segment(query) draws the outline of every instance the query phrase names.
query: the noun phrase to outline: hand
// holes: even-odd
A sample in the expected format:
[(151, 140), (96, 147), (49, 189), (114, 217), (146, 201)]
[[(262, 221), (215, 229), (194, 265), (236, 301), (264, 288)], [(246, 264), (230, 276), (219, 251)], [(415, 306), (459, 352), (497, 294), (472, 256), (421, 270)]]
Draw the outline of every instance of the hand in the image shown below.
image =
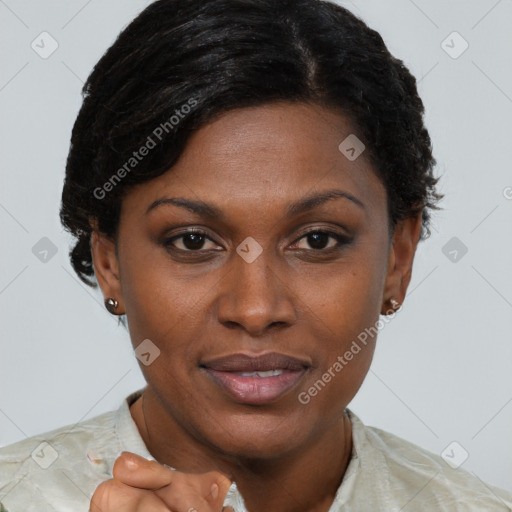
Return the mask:
[(221, 473), (215, 471), (199, 474), (191, 474), (172, 470), (155, 461), (151, 461), (130, 452), (123, 452), (115, 461), (113, 468), (113, 478), (103, 482), (97, 487), (92, 497), (90, 505), (90, 512), (234, 512), (232, 508), (222, 506), (228, 490), (231, 484), (231, 480)]

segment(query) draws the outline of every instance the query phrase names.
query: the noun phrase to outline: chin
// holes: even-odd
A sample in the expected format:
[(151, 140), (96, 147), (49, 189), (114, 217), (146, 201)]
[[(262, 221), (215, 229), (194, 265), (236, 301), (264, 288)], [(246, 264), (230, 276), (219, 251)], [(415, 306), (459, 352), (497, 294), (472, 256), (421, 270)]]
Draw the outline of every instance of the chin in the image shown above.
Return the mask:
[(218, 450), (232, 457), (259, 460), (270, 460), (280, 458), (290, 454), (307, 441), (303, 433), (308, 431), (307, 427), (291, 416), (284, 418), (257, 413), (251, 414), (246, 413), (236, 416), (224, 415), (224, 421), (215, 422), (219, 427), (213, 432), (210, 425), (206, 426), (206, 430), (209, 442), (216, 446)]

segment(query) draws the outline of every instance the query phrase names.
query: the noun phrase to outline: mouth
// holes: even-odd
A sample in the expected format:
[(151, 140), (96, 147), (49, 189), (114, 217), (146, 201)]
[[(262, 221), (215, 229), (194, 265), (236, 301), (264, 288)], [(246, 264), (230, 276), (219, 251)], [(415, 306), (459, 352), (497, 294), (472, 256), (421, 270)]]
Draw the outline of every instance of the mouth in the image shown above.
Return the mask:
[(200, 366), (212, 380), (216, 384), (236, 402), (246, 404), (261, 405), (275, 401), (292, 390), (299, 382), (311, 366), (310, 362), (276, 352), (255, 356), (239, 353), (203, 362)]

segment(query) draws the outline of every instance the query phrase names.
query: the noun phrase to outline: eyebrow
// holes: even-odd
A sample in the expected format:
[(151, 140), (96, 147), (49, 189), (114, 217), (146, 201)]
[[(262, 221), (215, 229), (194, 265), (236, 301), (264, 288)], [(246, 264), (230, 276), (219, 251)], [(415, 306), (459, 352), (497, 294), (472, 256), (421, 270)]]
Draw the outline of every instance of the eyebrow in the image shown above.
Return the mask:
[[(286, 211), (286, 216), (289, 217), (297, 215), (306, 211), (311, 210), (331, 200), (342, 198), (349, 200), (365, 211), (365, 205), (356, 197), (345, 191), (334, 189), (307, 196), (289, 205)], [(217, 207), (200, 200), (194, 200), (183, 198), (160, 198), (151, 203), (146, 212), (146, 215), (153, 210), (163, 205), (172, 205), (187, 209), (192, 212), (204, 217), (218, 219), (222, 220), (226, 218), (225, 214)]]

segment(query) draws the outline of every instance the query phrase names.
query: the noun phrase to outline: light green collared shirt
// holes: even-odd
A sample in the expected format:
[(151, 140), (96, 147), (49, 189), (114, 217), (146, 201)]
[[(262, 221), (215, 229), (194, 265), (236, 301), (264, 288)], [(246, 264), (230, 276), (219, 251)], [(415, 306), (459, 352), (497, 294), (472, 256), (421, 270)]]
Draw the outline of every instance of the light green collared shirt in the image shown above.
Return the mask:
[[(74, 425), (69, 425), (23, 440), (0, 449), (0, 511), (17, 512), (87, 512), (93, 492), (102, 481), (112, 478), (113, 464), (122, 451), (129, 451), (153, 460), (131, 416), (129, 406), (143, 393), (141, 388), (124, 399), (117, 410), (105, 413)], [(454, 470), (443, 458), (382, 430), (365, 426), (352, 411), (347, 410), (352, 424), (353, 449), (348, 467), (329, 512), (499, 512), (512, 511), (512, 494), (485, 484), (477, 477), (459, 467)], [(233, 506), (236, 512), (248, 512), (234, 482), (230, 488), (224, 504)]]

